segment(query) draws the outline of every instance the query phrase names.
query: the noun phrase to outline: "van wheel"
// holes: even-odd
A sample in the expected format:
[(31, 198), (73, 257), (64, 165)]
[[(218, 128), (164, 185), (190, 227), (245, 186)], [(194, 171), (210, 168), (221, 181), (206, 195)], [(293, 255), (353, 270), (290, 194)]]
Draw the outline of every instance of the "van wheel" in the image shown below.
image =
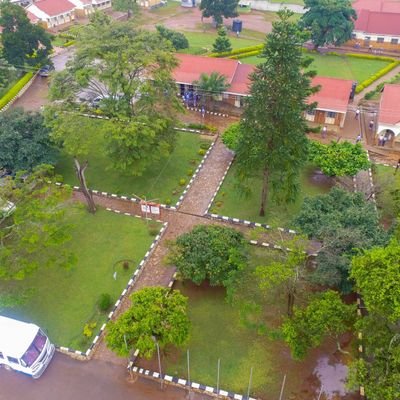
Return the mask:
[(11, 371), (13, 369), (8, 365), (3, 364), (3, 365), (0, 366), (2, 367), (8, 371)]

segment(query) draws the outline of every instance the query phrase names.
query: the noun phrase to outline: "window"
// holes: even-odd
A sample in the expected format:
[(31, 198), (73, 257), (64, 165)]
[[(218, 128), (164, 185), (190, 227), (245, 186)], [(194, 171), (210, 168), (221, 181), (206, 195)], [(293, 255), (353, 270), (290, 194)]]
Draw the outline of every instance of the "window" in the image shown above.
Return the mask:
[(336, 116), (336, 112), (327, 112), (327, 118), (335, 118)]
[(365, 36), (365, 40), (368, 41), (372, 38), (369, 36)]
[(0, 353), (0, 359), (4, 359), (4, 357), (1, 351)]
[(391, 40), (391, 44), (398, 44), (399, 43), (399, 39), (395, 38), (392, 38)]
[(377, 40), (378, 43), (383, 43), (384, 41), (384, 37), (378, 37)]
[(7, 357), (10, 362), (17, 364), (19, 364), (18, 359), (8, 356), (9, 357)]
[(352, 33), (352, 39), (356, 39), (357, 37), (358, 36), (354, 33)]
[(316, 110), (314, 109), (312, 110), (307, 110), (307, 114), (311, 116), (312, 116), (316, 114)]
[(46, 343), (47, 337), (40, 331), (39, 331), (35, 338), (33, 342), (24, 355), (23, 354), (22, 361), (24, 366), (30, 366), (37, 360), (41, 353)]

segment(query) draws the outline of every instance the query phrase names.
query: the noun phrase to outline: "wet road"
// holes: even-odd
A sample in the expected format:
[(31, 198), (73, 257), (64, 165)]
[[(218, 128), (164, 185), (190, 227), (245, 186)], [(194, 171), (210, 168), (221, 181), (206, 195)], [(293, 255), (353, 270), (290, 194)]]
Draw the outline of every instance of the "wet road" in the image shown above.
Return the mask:
[[(183, 400), (188, 399), (187, 392), (179, 388), (168, 386), (162, 390), (157, 382), (140, 378), (134, 383), (128, 382), (128, 375), (124, 369), (117, 365), (94, 360), (87, 362), (76, 361), (65, 355), (57, 353), (42, 377), (37, 380), (16, 372), (0, 369), (0, 400), (19, 400), (23, 399), (36, 400), (79, 400), (83, 399), (110, 400), (124, 400), (128, 399), (141, 400)], [(210, 398), (206, 396), (192, 393), (190, 397), (191, 400), (205, 400)]]
[[(37, 76), (35, 80), (29, 88), (19, 99), (15, 101), (12, 107), (22, 107), (28, 111), (38, 111), (43, 105), (47, 103), (47, 99), (49, 80), (48, 78)], [(68, 49), (63, 49), (62, 52), (56, 55), (52, 58), (56, 71), (60, 71), (64, 69), (67, 62), (69, 58), (73, 53), (74, 49), (69, 47)]]

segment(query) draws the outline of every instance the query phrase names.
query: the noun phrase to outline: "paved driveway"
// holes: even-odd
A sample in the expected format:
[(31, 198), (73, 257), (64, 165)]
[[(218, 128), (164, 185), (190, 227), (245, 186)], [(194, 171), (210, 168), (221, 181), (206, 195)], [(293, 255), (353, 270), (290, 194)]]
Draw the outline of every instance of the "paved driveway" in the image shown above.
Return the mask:
[[(65, 355), (57, 353), (48, 368), (40, 379), (34, 380), (27, 376), (11, 371), (0, 369), (0, 400), (20, 400), (24, 399), (35, 400), (112, 400), (125, 400), (129, 399), (140, 400), (181, 400), (188, 399), (187, 392), (178, 388), (169, 386), (161, 392), (159, 384), (150, 380), (139, 379), (134, 383), (130, 383), (125, 369), (118, 365), (94, 360), (87, 362), (76, 361)], [(194, 394), (189, 399), (194, 400), (210, 399), (202, 395)]]

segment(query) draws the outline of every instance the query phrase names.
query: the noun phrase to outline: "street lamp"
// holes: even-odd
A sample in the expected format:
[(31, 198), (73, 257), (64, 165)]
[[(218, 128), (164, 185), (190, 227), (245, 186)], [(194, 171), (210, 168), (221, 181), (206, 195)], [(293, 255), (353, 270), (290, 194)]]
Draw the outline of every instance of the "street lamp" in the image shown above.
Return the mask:
[(152, 336), (152, 338), (155, 344), (156, 344), (158, 360), (159, 369), (160, 381), (161, 391), (163, 388), (163, 379), (161, 367), (160, 351), (158, 342), (155, 336)]

